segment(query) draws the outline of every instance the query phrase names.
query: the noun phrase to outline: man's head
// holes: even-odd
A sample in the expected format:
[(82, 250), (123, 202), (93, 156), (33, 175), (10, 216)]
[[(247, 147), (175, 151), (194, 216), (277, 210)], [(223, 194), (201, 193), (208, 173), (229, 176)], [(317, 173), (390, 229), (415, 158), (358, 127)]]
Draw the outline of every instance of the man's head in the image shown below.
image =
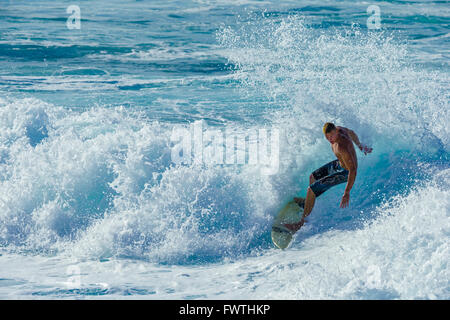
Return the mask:
[(323, 129), (323, 133), (324, 133), (326, 138), (330, 143), (334, 143), (337, 141), (338, 137), (338, 133), (334, 124), (330, 122), (328, 122), (324, 124)]

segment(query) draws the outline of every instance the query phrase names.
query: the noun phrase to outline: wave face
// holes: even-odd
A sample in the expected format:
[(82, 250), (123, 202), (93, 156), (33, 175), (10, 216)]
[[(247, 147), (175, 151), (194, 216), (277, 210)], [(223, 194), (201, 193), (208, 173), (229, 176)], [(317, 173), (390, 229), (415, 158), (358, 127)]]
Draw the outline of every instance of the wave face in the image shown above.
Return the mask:
[[(450, 148), (448, 77), (440, 2), (415, 7), (406, 17), (401, 4), (386, 4), (381, 11), (391, 14), (380, 30), (366, 30), (366, 4), (315, 2), (301, 8), (289, 2), (281, 3), (193, 1), (173, 4), (130, 2), (128, 11), (117, 13), (123, 4), (114, 2), (100, 17), (95, 6), (81, 8), (86, 15), (80, 30), (72, 31), (70, 40), (63, 37), (65, 20), (46, 16), (58, 12), (49, 2), (43, 6), (51, 11), (31, 13), (10, 3), (0, 14), (5, 18), (5, 34), (0, 41), (0, 56), (9, 62), (8, 67), (0, 63), (0, 235), (1, 264), (0, 296), (36, 296), (59, 297), (140, 295), (151, 298), (209, 298), (322, 299), (448, 299)], [(287, 251), (274, 250), (270, 237), (270, 224), (277, 211), (294, 195), (305, 195), (310, 173), (334, 157), (320, 129), (327, 120), (355, 130), (363, 142), (375, 148), (371, 155), (358, 154), (358, 174), (347, 210), (338, 209), (344, 186), (334, 187), (319, 198), (313, 211)], [(203, 133), (214, 130), (245, 135), (262, 129), (279, 133), (277, 163), (275, 174), (264, 174), (262, 163), (250, 164), (254, 150), (248, 149), (243, 163), (215, 164), (173, 161), (174, 128), (183, 128), (192, 135), (199, 126)], [(83, 282), (75, 289), (67, 287), (68, 270), (74, 266), (83, 272)], [(26, 26), (39, 26), (43, 19), (48, 23), (33, 36), (24, 31)], [(44, 270), (54, 270), (56, 284)], [(212, 152), (205, 138), (203, 152)], [(431, 12), (425, 22), (417, 18)], [(239, 145), (227, 151), (238, 153)], [(143, 33), (126, 32), (141, 28)], [(113, 280), (103, 274), (114, 274)]]
[(257, 168), (243, 169), (239, 173), (233, 168), (204, 168), (197, 166), (175, 165), (171, 158), (171, 126), (148, 121), (122, 108), (114, 109), (95, 108), (85, 112), (72, 112), (32, 99), (2, 101), (1, 117), (5, 133), (1, 136), (4, 143), (2, 175), (2, 215), (1, 244), (38, 252), (74, 250), (82, 256), (99, 257), (123, 256), (167, 263), (203, 262), (250, 252), (255, 240), (268, 246), (263, 234), (269, 218), (263, 214), (263, 206), (256, 199), (267, 195), (271, 185), (254, 187), (253, 182), (268, 183), (255, 173)]

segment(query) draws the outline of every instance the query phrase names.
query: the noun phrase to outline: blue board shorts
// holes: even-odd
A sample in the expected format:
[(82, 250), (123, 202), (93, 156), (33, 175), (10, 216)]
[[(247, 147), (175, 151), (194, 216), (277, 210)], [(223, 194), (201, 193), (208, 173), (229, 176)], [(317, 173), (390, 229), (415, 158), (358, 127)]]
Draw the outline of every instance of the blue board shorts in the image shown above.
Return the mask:
[(310, 186), (316, 197), (317, 197), (333, 186), (346, 182), (347, 182), (348, 178), (349, 171), (341, 167), (337, 159), (328, 163), (316, 170), (312, 173), (316, 181), (312, 184)]

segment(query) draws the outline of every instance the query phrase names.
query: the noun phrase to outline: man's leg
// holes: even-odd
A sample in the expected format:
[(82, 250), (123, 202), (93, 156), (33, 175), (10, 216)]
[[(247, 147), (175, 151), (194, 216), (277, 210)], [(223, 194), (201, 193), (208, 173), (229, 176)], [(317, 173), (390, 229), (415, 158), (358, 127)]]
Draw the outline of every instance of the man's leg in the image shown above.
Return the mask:
[[(304, 207), (304, 211), (302, 220), (308, 216), (311, 212), (314, 206), (316, 197), (314, 193), (311, 189), (312, 188), (308, 187)], [(310, 177), (310, 187), (316, 180), (313, 174), (311, 174)]]
[(290, 230), (294, 232), (295, 232), (301, 228), (305, 222), (305, 218), (310, 214), (314, 206), (316, 197), (313, 191), (308, 186), (306, 199), (300, 198), (294, 198), (294, 202), (295, 200), (300, 206), (304, 208), (304, 212), (303, 213), (302, 218), (298, 223), (292, 224), (285, 224), (286, 227)]
[[(318, 180), (317, 181), (313, 175), (310, 176), (310, 182), (314, 182), (307, 188), (307, 195), (305, 201), (301, 198), (293, 198), (300, 206), (304, 208), (302, 218), (299, 223), (293, 224), (284, 224), (288, 229), (294, 232), (301, 228), (305, 221), (305, 219), (311, 212), (314, 206), (316, 197), (320, 196), (320, 195), (333, 186), (339, 184), (346, 182), (348, 177), (348, 170), (342, 170), (342, 171), (334, 173), (328, 176), (323, 177)], [(298, 201), (296, 199), (302, 199)]]
[(316, 197), (320, 196), (323, 193), (332, 187), (339, 184), (347, 182), (348, 178), (348, 170), (342, 170), (341, 172), (337, 172), (330, 175), (322, 178), (311, 185), (310, 186), (307, 191), (307, 196), (305, 202), (304, 211), (302, 219), (303, 220), (310, 214), (314, 206), (315, 201)]
[[(300, 205), (301, 207), (306, 209), (305, 199), (300, 197), (294, 197), (294, 201)], [(312, 173), (309, 178), (309, 185), (311, 186), (316, 180), (313, 174), (314, 173)], [(315, 197), (314, 193), (312, 193), (314, 197), (314, 199), (312, 202), (311, 210), (309, 211), (308, 216), (311, 211), (314, 205)], [(308, 192), (306, 197), (307, 199), (308, 197)], [(309, 191), (309, 188), (308, 189)]]
[(311, 212), (314, 206), (316, 197), (314, 193), (310, 187), (308, 187), (307, 191), (307, 195), (305, 200), (303, 218), (302, 216), (302, 220), (308, 216)]
[(310, 185), (312, 185), (316, 180), (313, 174), (311, 174), (309, 178), (310, 180), (309, 186)]

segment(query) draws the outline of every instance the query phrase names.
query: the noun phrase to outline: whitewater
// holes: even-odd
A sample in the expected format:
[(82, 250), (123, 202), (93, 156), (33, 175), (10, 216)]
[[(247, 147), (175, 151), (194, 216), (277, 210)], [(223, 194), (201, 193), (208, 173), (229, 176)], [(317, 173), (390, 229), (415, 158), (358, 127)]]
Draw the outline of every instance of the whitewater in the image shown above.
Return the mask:
[[(449, 299), (450, 174), (449, 39), (449, 5), (441, 1), (375, 1), (380, 11), (380, 27), (371, 29), (369, 3), (361, 1), (208, 1), (101, 1), (79, 4), (81, 23), (78, 28), (69, 28), (72, 1), (39, 1), (39, 6), (27, 1), (0, 1), (0, 299)], [(311, 172), (335, 158), (321, 130), (327, 120), (354, 130), (362, 142), (374, 148), (369, 156), (357, 151), (359, 166), (348, 209), (338, 208), (345, 185), (336, 186), (319, 197), (310, 216), (287, 250), (276, 249), (270, 239), (271, 223), (277, 212), (294, 196), (305, 196)], [(175, 130), (190, 134), (211, 132), (245, 134), (262, 131), (279, 135), (269, 150), (277, 153), (277, 165), (270, 170), (252, 153), (251, 136), (233, 150), (223, 147), (222, 153), (244, 151), (242, 161), (211, 163), (196, 160), (174, 161)], [(200, 144), (204, 156), (216, 153), (205, 137)], [(198, 156), (196, 140), (191, 151)]]

